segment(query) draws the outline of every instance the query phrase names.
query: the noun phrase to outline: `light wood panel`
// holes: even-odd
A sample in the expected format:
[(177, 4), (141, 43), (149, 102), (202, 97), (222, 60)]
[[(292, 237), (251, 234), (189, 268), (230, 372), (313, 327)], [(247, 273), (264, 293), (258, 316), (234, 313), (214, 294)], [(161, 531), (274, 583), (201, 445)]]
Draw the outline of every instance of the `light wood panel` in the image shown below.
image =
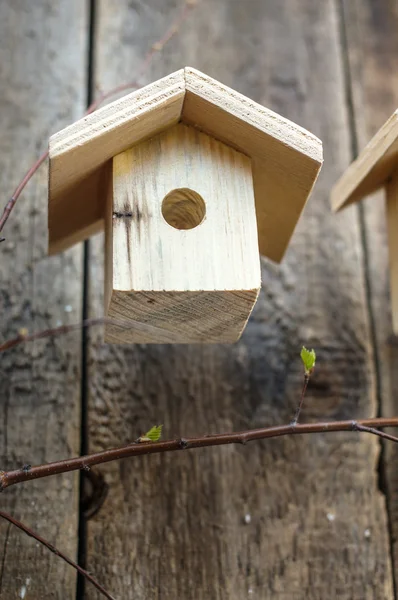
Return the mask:
[[(303, 380), (299, 354), (302, 343), (317, 349), (318, 363), (305, 405), (302, 420), (349, 418), (375, 414), (377, 406), (374, 390), (375, 372), (369, 332), (359, 218), (355, 210), (332, 216), (329, 201), (331, 186), (350, 162), (349, 116), (345, 102), (343, 62), (337, 7), (335, 1), (248, 0), (241, 2), (202, 0), (191, 20), (147, 74), (148, 82), (178, 67), (182, 60), (314, 132), (324, 141), (327, 161), (280, 269), (262, 261), (263, 289), (241, 341), (232, 346), (135, 346), (127, 348), (102, 345), (99, 332), (91, 332), (89, 368), (89, 446), (92, 451), (133, 440), (155, 423), (163, 422), (165, 437), (260, 426), (288, 422), (294, 414)], [(130, 460), (101, 467), (111, 491), (99, 512), (88, 523), (88, 568), (101, 570), (104, 580), (117, 597), (138, 599), (241, 600), (245, 598), (311, 600), (393, 599), (385, 499), (378, 486), (379, 443), (375, 437), (352, 433), (288, 438), (241, 447), (217, 448)], [(129, 77), (152, 41), (161, 35), (175, 3), (153, 0), (143, 3), (99, 1), (95, 82), (105, 89)], [(91, 243), (91, 315), (102, 314), (102, 241), (100, 237)], [(99, 597), (87, 590), (89, 599)]]
[(107, 215), (112, 221), (113, 254), (112, 275), (105, 278), (110, 290), (105, 289), (105, 296), (110, 298), (108, 316), (132, 323), (131, 329), (123, 329), (107, 324), (105, 339), (109, 342), (142, 343), (223, 343), (236, 341), (240, 336), (257, 298), (261, 283), (251, 159), (194, 128), (181, 123), (152, 139), (118, 155), (113, 160), (113, 211)]
[(253, 159), (253, 175), (258, 228), (259, 248), (261, 254), (277, 262), (282, 260), (301, 213), (314, 185), (323, 160), (322, 143), (316, 136), (280, 115), (263, 107), (197, 70), (187, 67), (185, 71), (186, 85), (186, 93), (182, 115), (183, 121), (194, 125), (237, 148)]
[(396, 174), (387, 182), (386, 189), (386, 195), (387, 207), (386, 211), (387, 217), (388, 244), (389, 250), (390, 285), (391, 303), (392, 327), (394, 335), (398, 336), (398, 176)]
[[(15, 2), (0, 1), (0, 202), (2, 207), (23, 175), (47, 146), (49, 135), (80, 116), (84, 108), (86, 93), (86, 55), (88, 28), (88, 3), (81, 0), (22, 0)], [(0, 457), (2, 470), (74, 456), (80, 451), (81, 336), (77, 333), (22, 345), (0, 356)], [(47, 168), (45, 164), (35, 176), (24, 191), (3, 233), (6, 238), (0, 245), (0, 319), (1, 341), (16, 336), (22, 327), (32, 332), (81, 320), (82, 270), (82, 254), (80, 246), (63, 255), (49, 259), (47, 253)], [(56, 556), (5, 521), (0, 520), (0, 597), (5, 600), (24, 599), (69, 599), (75, 597), (76, 581), (75, 571)], [(1, 493), (1, 508), (21, 520), (71, 557), (76, 557), (78, 542), (78, 475), (67, 475), (20, 485)]]

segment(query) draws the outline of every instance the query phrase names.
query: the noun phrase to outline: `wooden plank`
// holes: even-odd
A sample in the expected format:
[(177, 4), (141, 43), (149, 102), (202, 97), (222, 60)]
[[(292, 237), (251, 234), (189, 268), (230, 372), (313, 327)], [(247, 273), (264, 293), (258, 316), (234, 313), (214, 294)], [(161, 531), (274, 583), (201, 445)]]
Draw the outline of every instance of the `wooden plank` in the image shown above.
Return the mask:
[[(49, 244), (48, 251), (50, 255), (55, 255), (94, 235), (104, 229), (104, 212), (101, 200), (105, 186), (105, 173), (94, 172), (83, 179), (74, 187), (72, 192), (68, 191), (61, 193), (56, 204), (50, 203), (48, 207), (48, 216)], [(88, 201), (92, 197), (92, 203)]]
[(398, 336), (398, 176), (396, 173), (388, 182), (386, 188), (386, 200), (387, 204), (386, 209), (389, 253), (390, 283), (391, 308), (393, 331), (394, 335)]
[[(398, 16), (394, 4), (384, 0), (376, 3), (371, 0), (347, 0), (344, 4), (344, 13), (348, 43), (350, 72), (352, 83), (352, 94), (359, 151), (364, 147), (398, 105), (398, 92), (396, 84), (396, 57), (398, 53), (398, 39), (396, 33), (398, 25)], [(368, 250), (368, 269), (371, 313), (374, 319), (375, 355), (378, 366), (378, 376), (375, 383), (378, 396), (378, 410), (380, 414), (387, 415), (398, 414), (398, 348), (391, 340), (392, 329), (388, 239), (384, 194), (364, 200), (362, 209)], [(391, 544), (395, 581), (398, 582), (398, 479), (396, 467), (398, 456), (398, 447), (386, 443), (380, 466), (381, 483), (389, 512)]]
[[(234, 4), (226, 0), (202, 0), (193, 17), (146, 75), (149, 81), (187, 62), (321, 136), (329, 159), (280, 270), (263, 261), (263, 291), (243, 336), (235, 346), (134, 346), (127, 348), (102, 346), (99, 332), (91, 332), (89, 368), (89, 446), (92, 451), (130, 441), (154, 424), (163, 422), (166, 437), (290, 422), (297, 404), (303, 371), (298, 356), (302, 342), (318, 350), (318, 365), (306, 402), (303, 419), (351, 418), (375, 414), (374, 373), (365, 298), (365, 286), (359, 224), (356, 211), (333, 216), (329, 204), (330, 187), (350, 161), (348, 119), (344, 98), (344, 79), (336, 5), (332, 0), (274, 1), (251, 0)], [(112, 593), (125, 599), (182, 598), (190, 600), (260, 598), (389, 600), (393, 597), (385, 502), (378, 488), (377, 468), (380, 448), (376, 438), (353, 433), (287, 438), (240, 447), (218, 448), (128, 460), (101, 468), (111, 489), (100, 511), (88, 523), (88, 568), (101, 572)], [(123, 0), (116, 3), (99, 1), (96, 61), (96, 84), (105, 89), (130, 77), (150, 43), (164, 32), (166, 14), (164, 1), (154, 0), (139, 5)], [(91, 315), (102, 314), (102, 238), (91, 244)], [(87, 588), (88, 599), (98, 597)]]
[(105, 296), (110, 298), (108, 317), (130, 322), (132, 328), (122, 328), (107, 324), (105, 338), (110, 343), (233, 343), (240, 337), (258, 296), (261, 280), (251, 159), (193, 127), (180, 123), (161, 134), (118, 155), (113, 160), (113, 212), (107, 216), (112, 221), (113, 255), (112, 276), (105, 277), (111, 291), (105, 290)]
[[(86, 92), (87, 2), (79, 0), (29, 1), (0, 2), (0, 154), (1, 202), (2, 206), (22, 176), (45, 148), (51, 133), (79, 116), (84, 107)], [(74, 334), (54, 339), (42, 340), (21, 346), (0, 356), (0, 394), (1, 404), (0, 437), (1, 468), (5, 469), (59, 459), (78, 454), (80, 445), (80, 334)], [(81, 319), (82, 253), (80, 247), (60, 257), (47, 259), (47, 170), (44, 166), (24, 192), (3, 233), (7, 239), (0, 246), (0, 295), (1, 339), (13, 338), (22, 326), (31, 332)], [(76, 583), (75, 571), (47, 550), (6, 522), (0, 521), (0, 596), (5, 599), (34, 598), (74, 598)], [(76, 557), (78, 538), (78, 476), (63, 476), (16, 486), (1, 494), (1, 508), (20, 519), (72, 557)]]
[(370, 141), (360, 155), (349, 167), (332, 188), (331, 199), (333, 209), (337, 211), (352, 203), (360, 200), (384, 186), (387, 180), (397, 168), (398, 158), (398, 109), (384, 124)]

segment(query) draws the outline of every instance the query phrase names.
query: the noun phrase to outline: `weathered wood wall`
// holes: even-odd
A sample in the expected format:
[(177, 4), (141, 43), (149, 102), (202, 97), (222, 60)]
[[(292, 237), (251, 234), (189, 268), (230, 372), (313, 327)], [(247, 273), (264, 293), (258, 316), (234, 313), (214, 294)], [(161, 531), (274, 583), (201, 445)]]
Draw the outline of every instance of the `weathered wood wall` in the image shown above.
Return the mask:
[[(263, 260), (263, 290), (245, 334), (237, 345), (208, 347), (137, 346), (128, 348), (102, 345), (99, 331), (91, 331), (83, 354), (85, 381), (81, 382), (81, 340), (78, 334), (21, 348), (2, 357), (0, 399), (4, 417), (0, 429), (2, 466), (47, 460), (79, 453), (81, 407), (87, 421), (83, 442), (91, 452), (130, 441), (155, 422), (163, 422), (167, 437), (288, 422), (293, 414), (300, 391), (302, 369), (297, 356), (302, 342), (318, 350), (318, 367), (308, 394), (303, 419), (352, 418), (395, 413), (393, 394), (397, 388), (396, 349), (388, 343), (389, 327), (386, 241), (382, 200), (373, 199), (336, 216), (330, 214), (329, 189), (356, 152), (395, 107), (398, 95), (395, 77), (397, 8), (388, 0), (202, 0), (180, 33), (144, 75), (148, 82), (189, 63), (315, 132), (325, 143), (325, 167), (281, 268)], [(381, 461), (379, 440), (353, 433), (272, 440), (240, 448), (228, 447), (138, 458), (101, 467), (110, 492), (97, 514), (87, 520), (77, 506), (78, 478), (68, 475), (20, 486), (1, 495), (2, 505), (72, 555), (77, 552), (79, 515), (87, 568), (118, 598), (150, 599), (335, 598), (394, 599), (393, 570), (398, 560), (392, 553), (397, 533), (398, 481), (395, 472), (396, 449), (387, 446)], [(1, 187), (6, 197), (47, 136), (82, 112), (88, 86), (89, 5), (72, 0), (0, 1), (0, 141)], [(8, 240), (0, 258), (0, 301), (2, 336), (11, 336), (21, 325), (32, 329), (80, 318), (83, 281), (82, 248), (77, 248), (60, 257), (45, 260), (45, 172), (27, 190), (6, 232)], [(178, 0), (95, 0), (91, 64), (94, 88), (106, 89), (133, 77), (146, 50), (160, 37), (180, 6)], [(27, 598), (100, 598), (89, 583), (75, 595), (75, 576), (63, 563), (0, 522), (0, 598), (19, 598), (24, 585)], [(102, 314), (103, 272), (102, 235), (90, 242), (88, 252), (88, 311), (92, 316)]]
[[(398, 75), (396, 69), (398, 50), (398, 6), (396, 2), (379, 2), (371, 0), (345, 0), (343, 12), (350, 80), (350, 96), (352, 116), (352, 140), (354, 153), (362, 149), (368, 140), (372, 137), (398, 105)], [(375, 381), (379, 413), (383, 415), (398, 413), (398, 346), (391, 337), (390, 293), (384, 193), (379, 193), (363, 202), (360, 208), (366, 252), (366, 267), (369, 280), (368, 293), (373, 329), (372, 334), (374, 349)], [(398, 479), (396, 466), (398, 458), (398, 449), (393, 445), (386, 445), (380, 466), (381, 484), (387, 498), (395, 580), (395, 586), (398, 580)]]
[[(2, 207), (23, 175), (47, 145), (49, 135), (81, 114), (86, 100), (88, 17), (86, 2), (81, 0), (54, 1), (48, 0), (0, 0), (0, 186)], [(79, 334), (57, 339), (41, 340), (0, 356), (0, 444), (1, 468), (11, 468), (74, 455), (80, 451), (81, 369), (81, 343)], [(82, 249), (78, 248), (48, 260), (46, 215), (47, 193), (47, 174), (45, 166), (27, 188), (7, 227), (0, 251), (0, 326), (2, 339), (15, 336), (22, 327), (32, 331), (80, 320), (83, 276)], [(63, 562), (10, 525), (0, 522), (0, 597), (5, 600), (17, 598), (73, 598), (76, 586), (75, 573)], [(74, 475), (63, 479), (32, 482), (1, 496), (1, 508), (20, 518), (71, 555), (76, 554), (77, 543), (79, 479)]]

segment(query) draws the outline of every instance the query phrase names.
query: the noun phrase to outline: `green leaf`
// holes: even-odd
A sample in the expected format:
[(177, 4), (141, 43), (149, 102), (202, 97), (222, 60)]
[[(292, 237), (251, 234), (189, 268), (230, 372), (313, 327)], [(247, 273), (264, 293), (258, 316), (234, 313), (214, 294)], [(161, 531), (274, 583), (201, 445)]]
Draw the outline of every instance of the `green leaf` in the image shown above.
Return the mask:
[(316, 354), (314, 350), (308, 350), (304, 347), (303, 347), (300, 354), (302, 361), (304, 365), (306, 375), (310, 375), (313, 370), (315, 366), (316, 360)]
[(144, 436), (140, 436), (142, 441), (147, 441), (156, 442), (160, 440), (162, 433), (162, 429), (163, 425), (159, 425), (157, 426), (153, 426)]

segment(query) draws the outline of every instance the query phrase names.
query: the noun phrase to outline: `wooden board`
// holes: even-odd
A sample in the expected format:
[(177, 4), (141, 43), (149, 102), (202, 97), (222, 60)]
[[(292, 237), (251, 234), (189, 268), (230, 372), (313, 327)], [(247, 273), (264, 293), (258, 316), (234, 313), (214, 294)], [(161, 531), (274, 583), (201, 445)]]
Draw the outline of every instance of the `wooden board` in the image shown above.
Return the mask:
[(193, 68), (185, 67), (102, 108), (54, 135), (50, 140), (49, 213), (50, 253), (57, 252), (86, 237), (101, 226), (107, 191), (101, 181), (102, 170), (107, 168), (106, 162), (115, 155), (175, 124), (179, 120), (197, 127), (249, 156), (254, 162), (253, 176), (255, 191), (260, 253), (276, 261), (282, 259), (297, 222), (316, 179), (323, 159), (321, 142), (315, 135)]
[(113, 210), (108, 212), (108, 232), (112, 228), (112, 272), (106, 275), (105, 297), (110, 299), (105, 313), (113, 319), (131, 323), (129, 328), (108, 324), (105, 333), (105, 341), (118, 343), (233, 343), (240, 337), (255, 303), (261, 286), (261, 279), (251, 159), (193, 127), (180, 123), (161, 134), (114, 157), (113, 162)]
[[(351, 93), (355, 112), (355, 127), (357, 152), (361, 151), (398, 105), (398, 92), (396, 84), (396, 58), (398, 54), (398, 39), (396, 33), (398, 25), (398, 17), (395, 5), (387, 0), (376, 2), (369, 0), (347, 0), (344, 4), (344, 13), (349, 52), (350, 77), (352, 81)], [(392, 336), (388, 237), (386, 221), (385, 194), (381, 193), (364, 201), (360, 206), (363, 218), (364, 231), (367, 247), (367, 272), (369, 280), (369, 312), (374, 324), (373, 350), (377, 367), (374, 385), (378, 413), (382, 415), (398, 414), (398, 348)], [(389, 513), (389, 526), (391, 534), (391, 553), (393, 560), (395, 582), (398, 582), (398, 479), (397, 475), (398, 447), (386, 443), (379, 467), (380, 484)]]
[[(314, 132), (323, 139), (328, 160), (280, 270), (263, 261), (263, 290), (244, 334), (236, 346), (108, 347), (102, 344), (99, 332), (92, 332), (88, 362), (89, 390), (89, 448), (93, 451), (133, 440), (155, 423), (164, 423), (164, 436), (169, 437), (289, 422), (297, 405), (303, 375), (298, 355), (302, 344), (317, 348), (319, 364), (308, 394), (302, 419), (353, 418), (377, 413), (374, 389), (375, 373), (367, 308), (360, 227), (356, 210), (332, 216), (329, 203), (330, 187), (350, 161), (349, 115), (345, 101), (343, 60), (336, 3), (331, 0), (229, 2), (225, 0), (202, 0), (191, 20), (146, 75), (148, 82), (179, 67), (182, 60)], [(98, 572), (115, 595), (126, 599), (183, 598), (189, 600), (260, 598), (392, 600), (393, 594), (385, 498), (378, 487), (379, 440), (354, 433), (287, 438), (241, 447), (218, 448), (129, 460), (101, 468), (111, 489), (100, 511), (87, 523), (88, 567)], [(96, 84), (104, 89), (130, 78), (151, 42), (164, 33), (165, 21), (172, 17), (163, 0), (151, 0), (145, 4), (99, 1), (96, 52)], [(91, 315), (102, 314), (103, 240), (99, 237), (90, 244)], [(87, 598), (99, 597), (87, 587)]]
[(389, 255), (390, 283), (391, 312), (392, 318), (392, 328), (394, 336), (398, 336), (398, 177), (396, 172), (393, 177), (387, 182), (385, 193), (386, 193), (386, 209)]
[[(88, 27), (86, 2), (79, 0), (31, 1), (24, 0), (17, 2), (0, 1), (0, 170), (2, 207), (24, 174), (47, 145), (49, 134), (80, 116), (85, 104), (85, 63)], [(20, 346), (0, 356), (0, 452), (2, 469), (15, 468), (76, 455), (80, 448), (80, 393), (81, 341), (79, 332), (61, 338), (44, 340)], [(43, 166), (23, 193), (3, 233), (7, 240), (0, 244), (0, 324), (2, 340), (16, 336), (20, 328), (26, 328), (31, 332), (81, 320), (82, 252), (78, 247), (64, 255), (47, 259), (47, 167)], [(5, 600), (21, 599), (74, 598), (76, 586), (76, 573), (65, 563), (11, 525), (0, 520), (0, 597)], [(76, 557), (78, 542), (78, 475), (67, 475), (10, 488), (1, 495), (1, 509), (8, 511), (72, 557)]]
[(360, 200), (384, 186), (389, 178), (398, 167), (398, 109), (389, 118), (370, 141), (357, 159), (353, 162), (334, 186), (331, 195), (332, 208), (337, 211), (352, 203)]

